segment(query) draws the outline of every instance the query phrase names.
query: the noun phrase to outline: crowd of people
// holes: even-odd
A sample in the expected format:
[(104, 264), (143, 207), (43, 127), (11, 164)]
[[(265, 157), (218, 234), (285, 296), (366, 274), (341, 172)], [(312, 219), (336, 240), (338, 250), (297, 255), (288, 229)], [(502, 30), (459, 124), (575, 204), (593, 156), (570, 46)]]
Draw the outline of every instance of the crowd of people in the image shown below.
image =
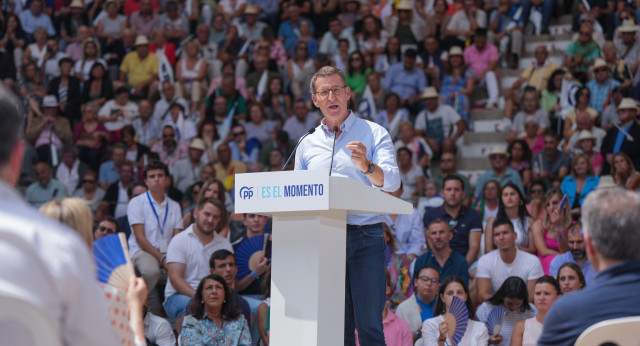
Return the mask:
[[(426, 346), (449, 341), (443, 316), (455, 295), (467, 303), (471, 319), (484, 322), (495, 306), (507, 310), (502, 334), (489, 336), (481, 323), (470, 323), (462, 344), (534, 344), (543, 331), (542, 323), (556, 298), (590, 286), (598, 269), (587, 256), (583, 205), (592, 192), (616, 186), (633, 191), (640, 188), (640, 118), (636, 100), (640, 95), (640, 9), (634, 1), (565, 1), (563, 9), (551, 0), (404, 0), (389, 2), (378, 0), (159, 0), (31, 0), (4, 3), (0, 16), (0, 80), (5, 88), (20, 98), (25, 148), (17, 183), (27, 202), (47, 214), (52, 200), (85, 201), (93, 221), (90, 231), (77, 229), (91, 249), (92, 241), (121, 231), (127, 236), (132, 261), (149, 294), (142, 294), (138, 280), (126, 294), (130, 310), (144, 309), (144, 316), (132, 315), (131, 329), (121, 340), (161, 344), (269, 345), (270, 219), (262, 215), (234, 213), (234, 174), (282, 170), (300, 138), (324, 118), (312, 100), (311, 77), (323, 66), (332, 65), (344, 71), (354, 113), (385, 128), (393, 140), (402, 186), (391, 194), (415, 205), (414, 215), (385, 215), (387, 302), (383, 314), (388, 345), (411, 345), (421, 338)], [(491, 167), (474, 182), (458, 170), (465, 133), (474, 129), (473, 108), (504, 111), (506, 142), (493, 148), (487, 155)], [(500, 68), (516, 69), (524, 54), (527, 34), (547, 33), (553, 15), (573, 13), (573, 39), (560, 66), (553, 62), (545, 42), (535, 48), (534, 60), (511, 86), (501, 85)], [(486, 100), (478, 100), (477, 87), (486, 88)], [(343, 88), (322, 91), (337, 97)]]

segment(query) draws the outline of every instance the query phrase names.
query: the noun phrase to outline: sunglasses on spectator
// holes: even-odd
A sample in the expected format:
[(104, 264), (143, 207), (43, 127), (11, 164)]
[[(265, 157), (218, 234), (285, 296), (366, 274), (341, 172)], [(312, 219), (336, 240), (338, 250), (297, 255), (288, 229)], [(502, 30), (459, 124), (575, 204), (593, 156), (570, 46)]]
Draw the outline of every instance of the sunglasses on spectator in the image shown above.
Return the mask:
[(580, 32), (580, 35), (583, 35), (588, 36), (592, 34), (589, 32)]
[(105, 232), (109, 234), (114, 234), (116, 233), (114, 229), (108, 228), (104, 226), (100, 226), (99, 229), (99, 231), (104, 233)]
[(95, 183), (95, 180), (86, 179), (81, 182), (86, 183), (91, 183), (91, 184)]
[(246, 134), (246, 132), (242, 131), (244, 132), (239, 132), (233, 133), (233, 136), (236, 137), (241, 136)]
[(170, 138), (175, 137), (175, 134), (163, 134), (162, 137), (165, 138)]
[(544, 193), (544, 190), (542, 189), (531, 189), (530, 192), (532, 194), (540, 194)]

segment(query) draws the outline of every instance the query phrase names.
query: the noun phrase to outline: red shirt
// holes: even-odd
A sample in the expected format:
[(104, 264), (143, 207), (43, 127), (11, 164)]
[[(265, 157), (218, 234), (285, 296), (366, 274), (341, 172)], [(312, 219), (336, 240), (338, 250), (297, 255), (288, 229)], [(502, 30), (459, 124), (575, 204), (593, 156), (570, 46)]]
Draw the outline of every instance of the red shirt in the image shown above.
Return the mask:
[[(124, 15), (129, 16), (133, 13), (139, 11), (140, 9), (140, 1), (138, 0), (126, 0), (124, 4), (124, 8), (123, 9)], [(157, 0), (152, 0), (152, 9), (154, 10), (158, 8), (159, 8), (159, 4)]]

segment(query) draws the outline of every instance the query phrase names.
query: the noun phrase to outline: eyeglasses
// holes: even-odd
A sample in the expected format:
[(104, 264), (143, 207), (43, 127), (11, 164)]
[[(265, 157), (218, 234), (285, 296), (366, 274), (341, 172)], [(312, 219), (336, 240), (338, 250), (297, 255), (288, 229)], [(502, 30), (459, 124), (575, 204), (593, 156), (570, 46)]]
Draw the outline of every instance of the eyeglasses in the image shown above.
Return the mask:
[(328, 97), (329, 93), (330, 92), (331, 92), (336, 96), (341, 95), (346, 87), (346, 84), (345, 86), (337, 87), (335, 87), (331, 89), (326, 90), (322, 90), (316, 91), (316, 93), (315, 94), (323, 98)]
[(246, 134), (246, 132), (242, 131), (244, 132), (241, 132), (233, 133), (233, 136), (236, 137), (241, 136)]
[(89, 183), (91, 184), (95, 183), (95, 180), (92, 180), (86, 179), (81, 182), (85, 183)]
[(506, 157), (502, 155), (494, 155), (489, 158), (492, 160), (502, 160), (506, 159)]
[(542, 189), (531, 189), (530, 192), (532, 194), (540, 194), (544, 193), (544, 190)]
[(427, 276), (422, 276), (418, 277), (418, 279), (427, 284), (436, 284), (438, 283), (438, 279), (434, 278), (430, 278)]
[(608, 72), (608, 69), (606, 68), (602, 68), (598, 69), (595, 71), (596, 73), (601, 72)]
[(104, 233), (105, 232), (109, 234), (114, 234), (117, 232), (114, 229), (108, 228), (104, 226), (100, 226), (99, 229), (99, 231)]

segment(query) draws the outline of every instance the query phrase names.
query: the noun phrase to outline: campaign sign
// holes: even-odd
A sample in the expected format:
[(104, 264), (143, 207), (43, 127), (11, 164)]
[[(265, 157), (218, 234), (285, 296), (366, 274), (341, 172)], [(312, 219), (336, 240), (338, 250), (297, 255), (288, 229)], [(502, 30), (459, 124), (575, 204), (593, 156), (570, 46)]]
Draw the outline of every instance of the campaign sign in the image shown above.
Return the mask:
[(329, 210), (329, 177), (327, 171), (302, 170), (302, 171), (269, 172), (237, 174), (235, 178), (235, 213), (266, 213), (288, 211), (319, 210)]

